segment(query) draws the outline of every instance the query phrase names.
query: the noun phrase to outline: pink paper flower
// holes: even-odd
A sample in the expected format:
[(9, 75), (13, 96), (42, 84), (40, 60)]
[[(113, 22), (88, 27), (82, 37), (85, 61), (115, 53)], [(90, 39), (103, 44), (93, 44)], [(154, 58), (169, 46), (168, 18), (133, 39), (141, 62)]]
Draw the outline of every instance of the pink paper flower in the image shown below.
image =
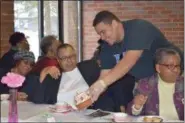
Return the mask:
[(2, 77), (1, 81), (3, 84), (7, 84), (8, 87), (15, 88), (22, 86), (23, 83), (25, 79), (25, 77), (18, 74), (13, 73), (9, 72), (8, 74), (7, 72), (7, 75), (3, 77)]

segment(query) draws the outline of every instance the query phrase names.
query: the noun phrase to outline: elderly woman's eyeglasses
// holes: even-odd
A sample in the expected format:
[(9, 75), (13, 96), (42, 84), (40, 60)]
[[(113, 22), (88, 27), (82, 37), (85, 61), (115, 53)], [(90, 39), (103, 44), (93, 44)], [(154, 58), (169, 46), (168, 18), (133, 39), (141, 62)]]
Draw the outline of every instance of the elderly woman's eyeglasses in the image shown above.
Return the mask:
[(175, 68), (180, 69), (180, 65), (176, 65), (168, 64), (159, 64), (166, 67), (171, 70), (174, 70)]

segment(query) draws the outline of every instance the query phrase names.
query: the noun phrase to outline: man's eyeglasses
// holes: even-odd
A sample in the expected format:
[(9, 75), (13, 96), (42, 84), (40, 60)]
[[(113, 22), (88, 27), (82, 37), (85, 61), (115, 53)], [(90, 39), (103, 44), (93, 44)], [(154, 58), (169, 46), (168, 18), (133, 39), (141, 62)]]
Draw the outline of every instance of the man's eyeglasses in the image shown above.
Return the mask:
[(180, 65), (176, 65), (166, 64), (158, 64), (164, 66), (171, 70), (174, 70), (175, 68), (180, 69)]
[(61, 60), (66, 61), (70, 59), (75, 58), (76, 55), (71, 55), (69, 56), (57, 57)]

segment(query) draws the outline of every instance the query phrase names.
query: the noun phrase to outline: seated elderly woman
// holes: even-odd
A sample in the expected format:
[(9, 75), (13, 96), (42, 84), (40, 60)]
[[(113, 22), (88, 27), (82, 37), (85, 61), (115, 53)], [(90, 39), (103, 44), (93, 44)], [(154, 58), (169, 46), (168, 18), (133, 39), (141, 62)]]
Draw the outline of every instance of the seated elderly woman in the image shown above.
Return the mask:
[(129, 114), (136, 115), (158, 115), (170, 120), (184, 120), (184, 78), (179, 74), (181, 73), (180, 66), (180, 61), (181, 61), (180, 57), (178, 53), (175, 49), (171, 48), (161, 48), (156, 51), (155, 60), (155, 66), (157, 73), (156, 75), (151, 76), (151, 77), (140, 80), (137, 87), (136, 88), (135, 92), (135, 96), (133, 100), (129, 105), (127, 110)]
[(55, 66), (59, 68), (59, 65), (56, 58), (57, 47), (59, 46), (60, 42), (56, 37), (52, 35), (47, 35), (49, 36), (46, 36), (41, 40), (40, 47), (43, 54), (44, 55), (40, 58), (38, 60), (32, 70), (32, 72), (33, 72), (39, 75), (41, 71), (45, 68), (49, 66)]
[[(28, 51), (19, 51), (15, 53), (14, 57), (13, 57), (15, 61), (14, 65), (11, 69), (7, 70), (8, 69), (2, 69), (1, 67), (0, 72), (0, 81), (4, 75), (5, 76), (8, 72), (11, 72), (22, 75), (22, 76), (26, 76), (26, 78), (24, 83), (22, 87), (18, 88), (18, 92), (19, 91), (25, 92), (28, 96), (33, 90), (32, 89), (31, 83), (33, 83), (32, 81), (28, 82), (28, 81), (31, 77), (28, 76), (28, 74), (31, 70), (33, 65), (34, 65), (34, 62), (35, 58), (33, 53)], [(0, 83), (0, 94), (7, 93), (9, 93), (9, 87), (7, 85)]]

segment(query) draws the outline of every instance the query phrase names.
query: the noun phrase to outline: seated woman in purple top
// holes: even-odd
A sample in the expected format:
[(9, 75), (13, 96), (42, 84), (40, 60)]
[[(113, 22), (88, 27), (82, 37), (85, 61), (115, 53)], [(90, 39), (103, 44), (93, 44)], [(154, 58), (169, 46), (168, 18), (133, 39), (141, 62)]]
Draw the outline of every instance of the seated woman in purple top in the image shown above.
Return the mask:
[(158, 73), (150, 77), (140, 80), (140, 81), (134, 92), (135, 92), (135, 96), (132, 102), (128, 104), (127, 112), (133, 115), (157, 115), (161, 116), (166, 119), (171, 120), (184, 120), (184, 78), (179, 74), (183, 71), (180, 70), (181, 61), (180, 57), (177, 51), (173, 48), (160, 48), (162, 49), (158, 49), (155, 55), (155, 67), (157, 72)]

